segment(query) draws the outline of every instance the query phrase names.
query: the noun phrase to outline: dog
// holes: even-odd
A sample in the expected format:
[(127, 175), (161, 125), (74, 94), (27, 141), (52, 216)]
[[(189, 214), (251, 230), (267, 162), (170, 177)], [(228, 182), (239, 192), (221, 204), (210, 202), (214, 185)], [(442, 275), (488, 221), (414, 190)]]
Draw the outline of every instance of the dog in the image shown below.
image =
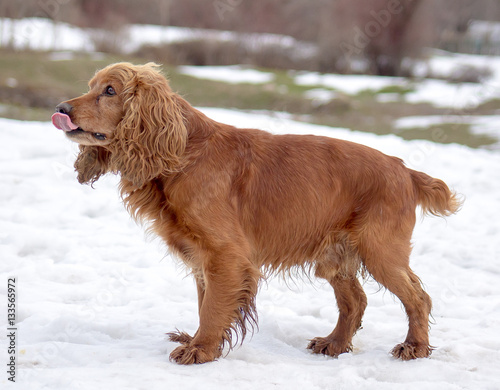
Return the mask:
[(330, 335), (312, 339), (307, 347), (314, 353), (335, 357), (352, 350), (352, 337), (360, 327), (367, 300), (358, 278), (360, 272), (367, 273), (401, 300), (408, 316), (409, 328), (406, 340), (392, 349), (392, 355), (403, 360), (427, 357), (432, 353), (428, 333), (431, 299), (423, 289), (420, 280), (409, 266), (410, 242), (416, 218), (416, 206), (420, 205), (424, 213), (447, 216), (459, 211), (461, 200), (443, 181), (406, 167), (403, 161), (362, 145), (338, 139), (308, 135), (275, 135), (256, 129), (241, 129), (214, 121), (193, 107), (172, 89), (156, 64), (136, 65), (118, 62), (98, 71), (89, 83), (90, 91), (83, 96), (58, 104), (52, 123), (80, 146), (75, 165), (79, 183), (92, 184), (106, 173), (120, 174), (119, 185), (124, 203), (133, 218), (148, 225), (190, 269), (196, 281), (198, 297), (199, 327), (194, 336), (178, 331), (169, 334), (170, 340), (182, 344), (170, 354), (171, 360), (181, 364), (206, 363), (219, 358), (225, 345), (231, 348), (257, 325), (256, 298), (259, 282), (264, 276), (302, 268), (329, 282), (335, 293), (339, 311), (338, 323)]

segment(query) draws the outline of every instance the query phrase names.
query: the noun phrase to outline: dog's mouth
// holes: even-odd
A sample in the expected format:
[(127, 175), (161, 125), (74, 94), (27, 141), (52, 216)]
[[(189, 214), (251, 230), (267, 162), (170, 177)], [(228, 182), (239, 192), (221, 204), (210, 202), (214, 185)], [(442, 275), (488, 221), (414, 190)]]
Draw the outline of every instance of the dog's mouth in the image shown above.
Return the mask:
[(66, 131), (65, 134), (70, 137), (85, 133), (90, 133), (95, 139), (100, 140), (106, 140), (106, 136), (103, 134), (102, 133), (90, 132), (84, 130), (79, 127), (77, 129), (69, 131)]
[(72, 122), (69, 115), (57, 112), (57, 113), (53, 114), (51, 119), (54, 126), (59, 129), (64, 131), (66, 135), (70, 137), (79, 135), (84, 133), (88, 133), (92, 134), (92, 136), (98, 140), (106, 140), (106, 135), (101, 133), (95, 132), (89, 132), (84, 130), (80, 127)]

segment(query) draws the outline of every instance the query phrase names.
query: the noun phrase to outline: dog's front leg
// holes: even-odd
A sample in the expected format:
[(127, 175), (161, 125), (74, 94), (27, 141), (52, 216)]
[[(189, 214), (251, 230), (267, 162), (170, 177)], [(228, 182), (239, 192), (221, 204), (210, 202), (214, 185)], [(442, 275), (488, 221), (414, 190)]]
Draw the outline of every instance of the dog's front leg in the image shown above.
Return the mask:
[(171, 360), (181, 364), (190, 364), (210, 362), (221, 356), (223, 347), (226, 342), (232, 348), (234, 332), (243, 339), (246, 333), (248, 323), (252, 324), (256, 323), (255, 300), (260, 272), (241, 251), (235, 244), (232, 251), (227, 247), (221, 252), (211, 254), (203, 266), (203, 283), (197, 280), (199, 299), (200, 326), (198, 330), (192, 339), (175, 349), (170, 356)]
[[(205, 283), (202, 274), (193, 270), (196, 283), (198, 296), (198, 313), (201, 318), (201, 310), (204, 297), (205, 293)], [(192, 341), (194, 337), (185, 332), (180, 332), (182, 331), (176, 330), (178, 331), (166, 333), (169, 338), (169, 341), (174, 342), (180, 343), (185, 345), (189, 345)]]

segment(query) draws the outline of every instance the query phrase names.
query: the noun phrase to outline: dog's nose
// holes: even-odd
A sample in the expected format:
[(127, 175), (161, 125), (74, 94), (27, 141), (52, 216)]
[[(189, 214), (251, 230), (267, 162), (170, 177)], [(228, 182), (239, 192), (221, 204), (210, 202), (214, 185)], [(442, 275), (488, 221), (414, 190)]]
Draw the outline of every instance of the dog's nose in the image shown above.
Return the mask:
[(73, 108), (73, 106), (66, 102), (65, 102), (58, 104), (55, 109), (57, 113), (67, 114), (71, 113), (70, 112)]

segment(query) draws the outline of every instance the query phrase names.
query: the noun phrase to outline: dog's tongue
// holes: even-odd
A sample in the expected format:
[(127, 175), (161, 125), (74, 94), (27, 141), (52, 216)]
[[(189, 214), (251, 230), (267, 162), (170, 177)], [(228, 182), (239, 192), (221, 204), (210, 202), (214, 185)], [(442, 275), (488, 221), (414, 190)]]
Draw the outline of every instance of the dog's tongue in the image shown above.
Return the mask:
[(56, 113), (52, 115), (52, 122), (55, 127), (66, 132), (69, 132), (78, 128), (79, 126), (73, 124), (69, 116), (65, 114), (60, 113)]

